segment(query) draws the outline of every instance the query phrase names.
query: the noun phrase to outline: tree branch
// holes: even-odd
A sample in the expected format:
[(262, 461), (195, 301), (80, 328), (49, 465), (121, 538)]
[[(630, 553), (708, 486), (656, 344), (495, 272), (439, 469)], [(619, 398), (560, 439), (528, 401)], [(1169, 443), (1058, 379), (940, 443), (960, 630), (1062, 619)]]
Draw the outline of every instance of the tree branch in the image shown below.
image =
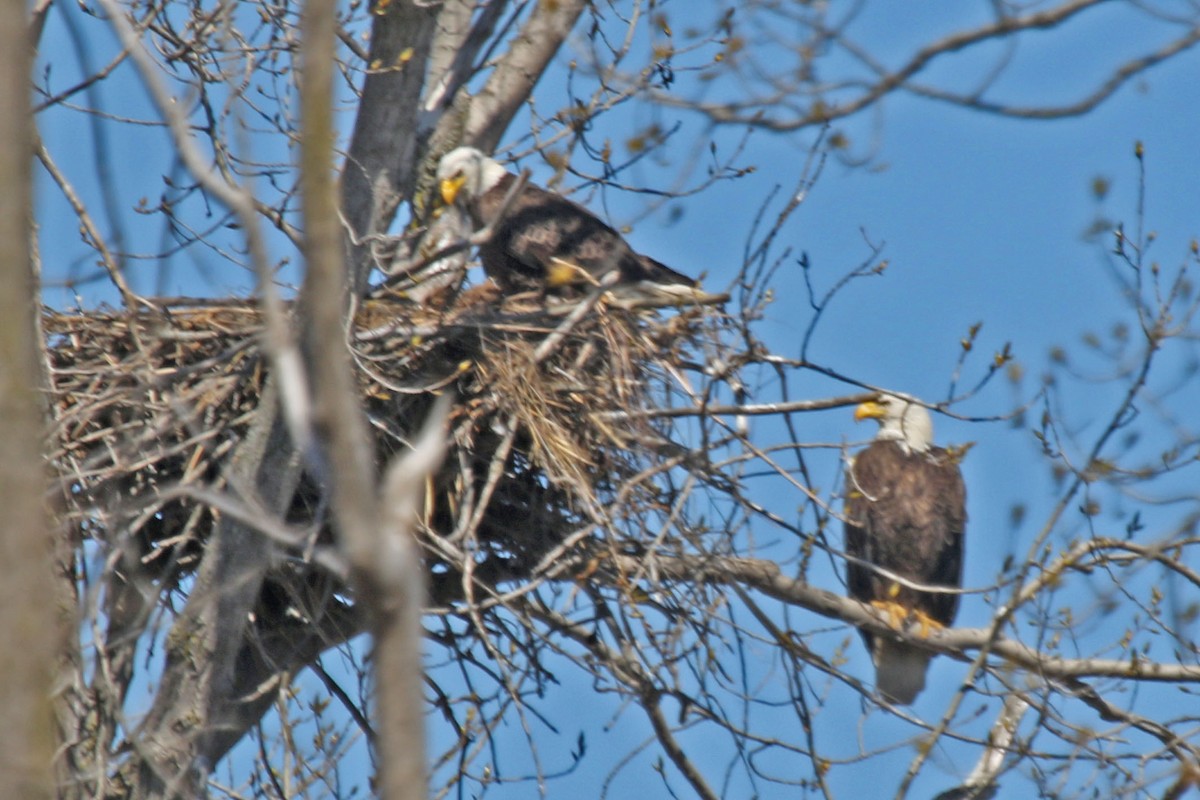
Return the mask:
[(534, 87), (588, 5), (586, 0), (558, 0), (553, 3), (538, 2), (528, 20), (522, 27), (508, 51), (500, 60), (479, 94), (473, 99), (465, 130), (464, 143), (477, 147), (485, 152), (493, 152), (521, 105), (527, 101)]
[[(953, 628), (931, 633), (928, 638), (896, 631), (889, 623), (885, 614), (857, 601), (785, 576), (774, 562), (755, 559), (713, 556), (675, 556), (655, 555), (655, 568), (660, 578), (678, 581), (699, 581), (715, 585), (744, 584), (790, 605), (802, 607), (826, 617), (840, 620), (879, 635), (903, 636), (906, 641), (939, 653), (958, 655), (966, 651), (987, 648), (998, 657), (1046, 678), (1072, 679), (1090, 677), (1106, 677), (1155, 682), (1200, 682), (1200, 665), (1168, 664), (1141, 659), (1071, 659), (1042, 653), (1018, 641), (1000, 636), (991, 637), (988, 629)], [(610, 555), (619, 574), (633, 574), (644, 564), (632, 556)]]
[(369, 64), (341, 178), (341, 211), (350, 229), (346, 254), (350, 268), (350, 287), (354, 298), (364, 295), (373, 265), (369, 244), (370, 238), (387, 230), (401, 202), (411, 196), (422, 136), (429, 134), (418, 125), (433, 28), (442, 5), (406, 0), (371, 5), (382, 13), (373, 13)]

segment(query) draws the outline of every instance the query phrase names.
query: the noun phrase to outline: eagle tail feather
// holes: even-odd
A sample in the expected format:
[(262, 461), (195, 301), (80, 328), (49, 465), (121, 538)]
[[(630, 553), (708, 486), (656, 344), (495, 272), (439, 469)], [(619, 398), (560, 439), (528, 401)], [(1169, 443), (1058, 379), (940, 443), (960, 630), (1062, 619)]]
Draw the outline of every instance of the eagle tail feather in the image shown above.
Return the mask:
[(899, 705), (910, 705), (925, 686), (925, 678), (929, 663), (934, 655), (930, 652), (914, 646), (882, 637), (876, 637), (873, 656), (876, 668), (876, 687), (879, 693), (890, 702)]
[(681, 273), (654, 259), (641, 254), (636, 254), (644, 273), (640, 279), (659, 284), (678, 285), (694, 287), (698, 284), (697, 280)]
[(636, 283), (615, 286), (611, 291), (614, 304), (620, 307), (629, 309), (705, 305), (720, 305), (728, 301), (729, 295), (708, 293), (692, 285), (665, 284), (644, 280)]

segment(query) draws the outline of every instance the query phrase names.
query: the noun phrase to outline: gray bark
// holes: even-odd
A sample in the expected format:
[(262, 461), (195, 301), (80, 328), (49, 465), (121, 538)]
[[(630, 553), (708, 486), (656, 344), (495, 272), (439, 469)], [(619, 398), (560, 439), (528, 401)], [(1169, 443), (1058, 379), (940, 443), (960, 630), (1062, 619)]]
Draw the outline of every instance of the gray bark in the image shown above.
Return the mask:
[(39, 338), (33, 312), (37, 295), (30, 249), (32, 124), (28, 113), (30, 51), (24, 3), (9, 1), (0, 17), (0, 187), (0, 358), (0, 508), (4, 509), (4, 530), (0, 538), (0, 640), (4, 645), (2, 692), (0, 696), (0, 796), (28, 798), (51, 797), (51, 764), (55, 746), (54, 721), (50, 697), (55, 657), (63, 640), (59, 633), (57, 605), (47, 601), (47, 586), (55, 585), (44, 509), (45, 481), (42, 465), (44, 418), (39, 389), (43, 385), (38, 366)]

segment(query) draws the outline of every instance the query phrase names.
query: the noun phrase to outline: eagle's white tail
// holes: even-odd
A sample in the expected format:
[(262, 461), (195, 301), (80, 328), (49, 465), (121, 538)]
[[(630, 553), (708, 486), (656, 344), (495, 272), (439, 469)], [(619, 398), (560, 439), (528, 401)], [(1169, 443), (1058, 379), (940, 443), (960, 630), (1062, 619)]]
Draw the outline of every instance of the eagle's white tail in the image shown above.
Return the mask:
[(890, 702), (900, 705), (907, 705), (912, 703), (925, 686), (925, 676), (929, 663), (933, 656), (931, 652), (883, 637), (875, 637), (873, 658), (876, 668), (876, 687), (879, 693)]
[(647, 280), (643, 280), (635, 283), (615, 286), (610, 292), (614, 305), (627, 309), (657, 307), (709, 305), (721, 305), (729, 299), (729, 295), (708, 293), (693, 285), (661, 283)]

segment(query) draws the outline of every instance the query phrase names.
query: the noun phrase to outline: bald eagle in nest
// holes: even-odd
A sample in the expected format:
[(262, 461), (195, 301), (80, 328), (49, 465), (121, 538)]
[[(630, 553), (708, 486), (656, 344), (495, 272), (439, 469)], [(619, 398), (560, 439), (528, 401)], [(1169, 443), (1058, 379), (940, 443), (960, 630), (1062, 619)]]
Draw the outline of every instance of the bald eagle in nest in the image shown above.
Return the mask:
[[(921, 591), (908, 584), (956, 589), (961, 586), (964, 553), (965, 487), (958, 464), (962, 453), (934, 446), (932, 421), (925, 407), (892, 395), (883, 395), (857, 406), (855, 420), (875, 419), (880, 428), (873, 442), (853, 458), (845, 479), (845, 547), (848, 555), (847, 586), (851, 597), (885, 611), (894, 627), (906, 630), (911, 624), (922, 637), (952, 623), (957, 610), (959, 594)], [(876, 688), (886, 700), (898, 704), (911, 704), (925, 685), (925, 673), (934, 653), (895, 638), (863, 631), (862, 635), (876, 668)]]
[(524, 292), (570, 294), (574, 287), (598, 286), (612, 271), (618, 273), (612, 284), (612, 295), (632, 302), (645, 301), (655, 304), (719, 303), (725, 296), (707, 294), (698, 289), (696, 281), (653, 259), (635, 252), (618, 232), (578, 204), (528, 182), (510, 199), (519, 179), (500, 164), (473, 147), (459, 147), (441, 158), (437, 171), (440, 192), (447, 205), (460, 204), (470, 215), (476, 228), (493, 225), (492, 236), (478, 248), (484, 270), (506, 295)]

